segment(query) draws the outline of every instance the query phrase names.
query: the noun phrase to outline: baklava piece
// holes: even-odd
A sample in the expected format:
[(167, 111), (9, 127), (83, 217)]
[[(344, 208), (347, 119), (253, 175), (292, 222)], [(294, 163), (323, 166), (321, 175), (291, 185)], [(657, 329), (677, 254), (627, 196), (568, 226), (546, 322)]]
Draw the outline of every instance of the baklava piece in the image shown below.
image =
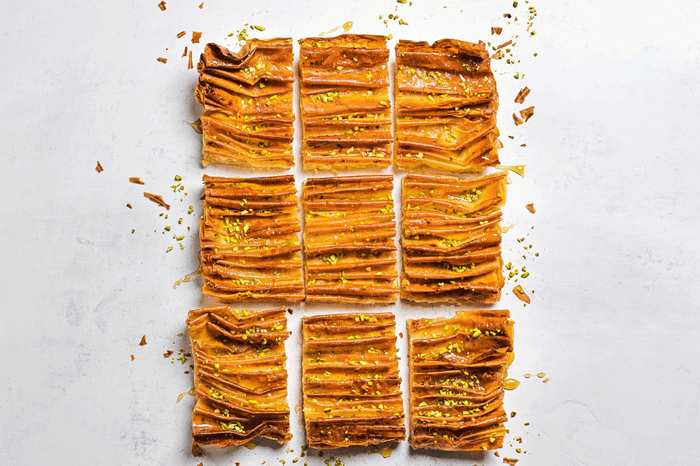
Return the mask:
[(222, 447), (243, 444), (259, 436), (285, 443), (291, 439), (287, 393), (287, 382), (285, 341), (289, 336), (285, 309), (249, 311), (241, 310), (232, 310), (226, 306), (219, 306), (190, 311), (187, 320), (187, 329), (191, 344), (194, 361), (194, 380), (196, 403), (193, 414), (193, 440), (200, 445), (216, 445)]
[(301, 248), (298, 234), (301, 230), (296, 192), (293, 175), (261, 178), (221, 178), (204, 175), (205, 197), (203, 207), (204, 215), (200, 221), (201, 271), (205, 281), (203, 293), (218, 298), (222, 301), (301, 301), (304, 296), (302, 269)]
[(393, 176), (388, 175), (306, 179), (303, 189), (303, 198), (305, 217), (304, 246), (305, 252), (306, 302), (345, 302), (367, 304), (396, 301), (399, 293), (395, 238), (396, 226), (392, 197)]
[(404, 412), (396, 352), (395, 317), (390, 313), (353, 313), (306, 317), (302, 318), (303, 344), (303, 407), (308, 445), (313, 448), (326, 449), (357, 445), (374, 445), (390, 441), (405, 440)]
[(304, 170), (335, 170), (377, 168), (387, 168), (391, 163), (393, 137), (391, 133), (392, 119), (389, 91), (388, 51), (385, 36), (348, 34), (330, 38), (309, 38), (300, 40), (299, 70), (301, 85), (301, 111), (303, 132), (302, 153)]
[(410, 380), (410, 447), (456, 451), (499, 449), (503, 446), (507, 416), (503, 406), (504, 386), (508, 363), (512, 361), (513, 341), (513, 323), (507, 310), (486, 310), (482, 311), (460, 311), (452, 318), (444, 318), (408, 320)]
[(294, 166), (292, 147), (294, 129), (293, 96), (293, 85), (295, 77), (293, 67), (292, 38), (279, 38), (266, 40), (250, 39), (239, 53), (234, 53), (223, 47), (212, 43), (207, 44), (198, 64), (199, 78), (195, 93), (196, 99), (205, 108), (201, 117), (201, 127), (203, 135), (203, 165), (216, 164), (225, 164), (254, 169), (284, 169)]
[(445, 302), (460, 303), (473, 302), (492, 303), (498, 301), (504, 284), (502, 269), (500, 220), (502, 216), (501, 207), (506, 201), (507, 172), (498, 172), (482, 177), (467, 179), (445, 176), (408, 174), (403, 178), (402, 191), (402, 227), (403, 265), (401, 298), (417, 302)]
[(396, 168), (411, 170), (431, 169), (457, 173), (480, 172), (486, 167), (498, 165), (499, 132), (496, 126), (496, 113), (498, 105), (498, 98), (495, 79), (490, 67), (490, 58), (483, 42), (477, 44), (449, 39), (443, 39), (429, 46), (427, 42), (400, 40), (396, 46), (396, 80), (394, 88), (396, 111), (396, 141), (394, 159)]

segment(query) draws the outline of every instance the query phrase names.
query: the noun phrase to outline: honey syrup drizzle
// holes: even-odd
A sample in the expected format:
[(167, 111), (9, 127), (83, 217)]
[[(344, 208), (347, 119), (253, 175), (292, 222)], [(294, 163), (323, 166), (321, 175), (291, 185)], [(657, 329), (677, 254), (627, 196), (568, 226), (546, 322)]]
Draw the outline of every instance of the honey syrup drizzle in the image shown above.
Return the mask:
[(347, 32), (351, 29), (353, 25), (353, 21), (349, 21), (337, 27), (330, 30), (326, 32), (319, 33), (319, 36), (323, 37), (324, 36), (331, 34), (338, 31), (338, 30), (343, 29), (343, 32)]

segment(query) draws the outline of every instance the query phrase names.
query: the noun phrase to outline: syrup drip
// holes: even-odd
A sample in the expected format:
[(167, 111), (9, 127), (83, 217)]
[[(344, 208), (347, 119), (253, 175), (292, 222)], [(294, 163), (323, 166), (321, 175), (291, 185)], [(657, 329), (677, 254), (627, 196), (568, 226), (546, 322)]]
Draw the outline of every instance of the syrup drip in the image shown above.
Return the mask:
[(337, 27), (330, 30), (326, 32), (319, 33), (319, 36), (325, 36), (333, 33), (339, 31), (337, 30), (343, 29), (343, 32), (347, 32), (351, 29), (353, 25), (353, 21), (349, 21)]
[(497, 169), (508, 170), (513, 172), (519, 175), (524, 178), (524, 175), (525, 165), (508, 166), (498, 165), (496, 167)]
[(507, 390), (512, 390), (518, 387), (520, 383), (519, 381), (515, 379), (510, 378), (505, 380), (504, 388)]
[(398, 446), (398, 442), (394, 442), (386, 448), (377, 450), (384, 458), (386, 458), (390, 457), (393, 450)]
[(173, 286), (173, 289), (177, 289), (177, 287), (183, 283), (190, 282), (191, 280), (191, 276), (194, 275), (201, 274), (201, 267), (195, 271), (191, 273), (186, 275), (181, 279), (175, 282)]

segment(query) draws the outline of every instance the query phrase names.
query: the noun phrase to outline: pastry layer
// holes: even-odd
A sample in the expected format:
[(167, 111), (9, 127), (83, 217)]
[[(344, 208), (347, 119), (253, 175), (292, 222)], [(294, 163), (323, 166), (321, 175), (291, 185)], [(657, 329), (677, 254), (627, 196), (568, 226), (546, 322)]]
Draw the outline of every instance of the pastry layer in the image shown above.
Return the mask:
[(221, 178), (204, 175), (203, 179), (205, 186), (204, 215), (200, 222), (201, 268), (205, 281), (203, 294), (218, 297), (222, 301), (301, 301), (304, 296), (301, 249), (298, 233), (301, 229), (298, 213), (298, 201), (293, 175), (258, 178)]
[(223, 47), (212, 43), (207, 44), (198, 64), (199, 78), (195, 93), (196, 99), (204, 108), (201, 120), (203, 139), (203, 166), (215, 163), (258, 169), (287, 168), (294, 165), (292, 146), (294, 129), (293, 94), (294, 73), (293, 68), (292, 38), (278, 38), (266, 40), (250, 39), (239, 53), (234, 53)]
[(313, 448), (325, 449), (356, 445), (373, 445), (389, 441), (405, 440), (404, 413), (396, 352), (395, 319), (392, 313), (352, 313), (306, 317), (302, 318), (303, 344), (303, 407), (308, 445)]
[(392, 146), (393, 140), (391, 132), (392, 122), (391, 105), (389, 93), (388, 51), (385, 36), (347, 34), (329, 38), (310, 38), (300, 40), (299, 70), (301, 85), (301, 111), (303, 132), (302, 153), (304, 170), (337, 170), (382, 167), (388, 167), (391, 163)]
[(499, 172), (490, 175), (468, 179), (446, 176), (407, 174), (402, 180), (402, 225), (403, 267), (401, 283), (401, 298), (418, 302), (451, 302), (455, 303), (476, 302), (492, 303), (498, 301), (504, 284), (501, 253), (501, 207), (506, 201), (507, 172)]
[(306, 301), (347, 302), (366, 304), (381, 302), (395, 302), (398, 296), (398, 275), (396, 263), (396, 247), (394, 241), (396, 226), (392, 195), (394, 176), (388, 175), (324, 178), (311, 178), (304, 181), (303, 196), (305, 219), (304, 244), (305, 255)]
[(219, 306), (190, 311), (187, 320), (187, 330), (191, 343), (194, 360), (194, 379), (196, 402), (193, 414), (193, 436), (196, 443), (203, 445), (217, 445), (221, 447), (243, 444), (259, 436), (269, 438), (284, 443), (291, 439), (287, 393), (287, 373), (285, 367), (286, 356), (284, 342), (289, 337), (285, 308), (258, 311), (232, 310), (226, 306)]
[(502, 447), (507, 416), (503, 407), (504, 387), (508, 364), (513, 350), (513, 323), (507, 310), (486, 310), (482, 311), (460, 311), (452, 318), (419, 319), (406, 321), (409, 339), (410, 391), (410, 447), (415, 448), (424, 448), (456, 451), (497, 449)]
[(396, 80), (394, 88), (396, 110), (395, 149), (394, 160), (396, 168), (411, 170), (432, 169), (456, 173), (481, 172), (484, 168), (498, 164), (499, 132), (496, 126), (496, 113), (498, 105), (498, 98), (495, 79), (490, 68), (490, 58), (483, 42), (477, 44), (449, 39), (443, 39), (432, 44), (402, 40), (396, 45)]

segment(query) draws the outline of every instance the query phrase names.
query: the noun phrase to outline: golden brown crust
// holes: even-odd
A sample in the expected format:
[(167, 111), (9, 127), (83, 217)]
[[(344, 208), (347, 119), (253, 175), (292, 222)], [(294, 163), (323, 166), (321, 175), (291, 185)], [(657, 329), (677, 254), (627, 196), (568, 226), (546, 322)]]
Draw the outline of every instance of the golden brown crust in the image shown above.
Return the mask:
[(287, 168), (294, 165), (292, 148), (294, 115), (293, 110), (293, 88), (294, 76), (292, 64), (293, 57), (291, 38), (263, 40), (250, 39), (239, 53), (234, 53), (221, 46), (212, 43), (207, 44), (198, 64), (199, 78), (195, 93), (196, 99), (205, 108), (201, 120), (203, 135), (203, 164), (219, 163), (251, 168)]
[(303, 399), (307, 442), (310, 447), (320, 449), (335, 448), (356, 445), (373, 445), (389, 441), (405, 440), (404, 413), (396, 352), (395, 319), (392, 313), (351, 313), (305, 317), (302, 319), (303, 343)]
[(193, 413), (193, 436), (196, 443), (202, 445), (216, 445), (222, 447), (243, 444), (259, 436), (276, 440), (281, 443), (289, 441), (292, 436), (289, 429), (289, 409), (287, 401), (287, 374), (285, 366), (286, 356), (284, 342), (289, 336), (285, 308), (259, 311), (232, 310), (226, 306), (219, 306), (190, 311), (187, 320), (187, 328), (193, 352), (195, 393), (197, 401)]
[(396, 45), (396, 82), (394, 87), (396, 111), (395, 150), (395, 167), (408, 170), (431, 169), (458, 173), (481, 172), (485, 167), (498, 165), (498, 130), (496, 126), (496, 113), (498, 102), (495, 79), (490, 68), (490, 59), (483, 42), (477, 44), (449, 39), (443, 39), (432, 44), (402, 40)]
[(504, 284), (500, 246), (501, 240), (500, 226), (501, 206), (505, 203), (507, 176), (505, 171), (477, 178), (463, 179), (447, 176), (408, 174), (402, 180), (402, 228), (403, 264), (401, 298), (418, 302), (450, 302), (455, 303), (478, 302), (492, 303), (498, 301)]
[(203, 294), (217, 297), (222, 301), (301, 301), (305, 295), (302, 274), (301, 248), (298, 233), (301, 229), (298, 213), (298, 202), (293, 175), (258, 178), (223, 178), (204, 175), (203, 179), (205, 186), (204, 216), (200, 223), (202, 274), (205, 279)]
[(513, 350), (513, 323), (507, 310), (485, 310), (481, 311), (460, 311), (452, 318), (444, 318), (407, 320), (409, 344), (410, 384), (410, 447), (415, 448), (424, 448), (456, 451), (497, 449), (502, 447), (505, 430), (503, 423), (508, 419), (503, 407), (504, 387), (509, 357)]
[(300, 40), (299, 70), (301, 85), (301, 106), (303, 130), (302, 157), (304, 170), (339, 170), (365, 168), (387, 167), (391, 164), (392, 138), (391, 132), (392, 120), (389, 93), (388, 51), (385, 36), (346, 34), (331, 38), (309, 38)]
[(398, 296), (398, 274), (396, 266), (396, 247), (394, 243), (396, 227), (392, 196), (393, 175), (378, 175), (306, 179), (304, 183), (303, 196), (305, 219), (304, 243), (305, 259), (306, 301), (341, 302), (368, 304), (380, 302), (395, 302)]

